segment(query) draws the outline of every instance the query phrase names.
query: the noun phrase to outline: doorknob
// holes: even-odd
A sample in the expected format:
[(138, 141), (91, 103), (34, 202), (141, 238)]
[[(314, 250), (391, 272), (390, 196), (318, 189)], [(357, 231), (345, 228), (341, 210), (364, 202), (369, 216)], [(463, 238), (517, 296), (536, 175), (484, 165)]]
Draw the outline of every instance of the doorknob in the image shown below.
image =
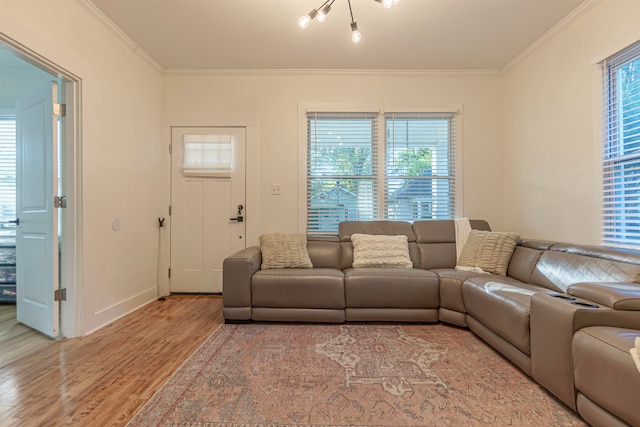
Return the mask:
[(10, 220), (5, 223), (11, 224), (15, 224), (17, 227), (20, 223), (20, 222), (19, 218), (14, 219), (16, 220)]
[(238, 213), (237, 217), (233, 218), (230, 218), (231, 221), (243, 222), (244, 219), (242, 215), (242, 211), (244, 208), (245, 207), (241, 204), (239, 205), (238, 206)]

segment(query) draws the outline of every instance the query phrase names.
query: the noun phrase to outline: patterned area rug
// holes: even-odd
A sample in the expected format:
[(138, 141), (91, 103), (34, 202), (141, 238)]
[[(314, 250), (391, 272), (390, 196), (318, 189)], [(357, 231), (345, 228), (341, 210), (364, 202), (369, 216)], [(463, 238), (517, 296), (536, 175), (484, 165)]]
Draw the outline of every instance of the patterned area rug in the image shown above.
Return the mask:
[(566, 426), (585, 425), (573, 412), (468, 331), (443, 325), (318, 325), (250, 324), (246, 325), (223, 325), (185, 363), (132, 419), (128, 426), (223, 426), (228, 427), (305, 426), (471, 426), (475, 425), (520, 426)]

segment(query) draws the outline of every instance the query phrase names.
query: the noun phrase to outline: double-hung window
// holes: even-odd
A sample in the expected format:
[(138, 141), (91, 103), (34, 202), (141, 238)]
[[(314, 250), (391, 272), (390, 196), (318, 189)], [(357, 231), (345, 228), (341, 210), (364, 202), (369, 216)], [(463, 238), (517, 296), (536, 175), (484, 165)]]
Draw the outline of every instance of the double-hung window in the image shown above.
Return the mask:
[(455, 217), (455, 171), (454, 116), (450, 114), (392, 114), (385, 114), (385, 155), (384, 219), (410, 221), (422, 219), (447, 219)]
[(411, 221), (422, 219), (445, 219), (455, 217), (455, 113), (343, 113), (309, 112), (306, 117), (307, 124), (306, 205), (306, 231), (311, 234), (335, 233), (341, 221), (364, 221), (381, 219)]
[(603, 240), (605, 244), (623, 247), (640, 247), (640, 41), (634, 45), (607, 59), (604, 65), (603, 181)]

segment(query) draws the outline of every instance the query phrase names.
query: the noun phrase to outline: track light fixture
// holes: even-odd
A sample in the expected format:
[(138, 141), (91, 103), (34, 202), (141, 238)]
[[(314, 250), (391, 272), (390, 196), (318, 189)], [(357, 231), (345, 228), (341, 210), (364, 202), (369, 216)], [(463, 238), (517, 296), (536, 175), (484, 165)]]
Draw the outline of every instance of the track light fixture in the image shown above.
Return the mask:
[[(304, 29), (308, 27), (312, 20), (316, 19), (321, 23), (325, 21), (329, 12), (330, 12), (333, 4), (336, 0), (325, 0), (320, 7), (313, 9), (306, 15), (299, 18), (299, 26)], [(351, 0), (347, 0), (351, 21), (352, 42), (359, 43), (362, 37), (358, 29), (357, 23), (354, 18), (351, 4)], [(382, 4), (384, 8), (389, 8), (397, 4), (401, 0), (373, 0)]]

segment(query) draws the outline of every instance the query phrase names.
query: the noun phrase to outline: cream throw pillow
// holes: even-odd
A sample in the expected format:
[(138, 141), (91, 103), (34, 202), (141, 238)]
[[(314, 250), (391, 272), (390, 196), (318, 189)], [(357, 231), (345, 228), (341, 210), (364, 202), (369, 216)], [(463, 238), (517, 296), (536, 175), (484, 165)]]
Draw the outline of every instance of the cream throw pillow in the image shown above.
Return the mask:
[(510, 260), (519, 238), (519, 234), (506, 232), (495, 232), (476, 230), (472, 230), (464, 247), (460, 256), (456, 269), (484, 273), (490, 273), (505, 276), (507, 271)]
[(313, 268), (307, 248), (307, 244), (306, 235), (301, 233), (272, 233), (259, 236), (262, 259), (261, 269), (298, 268)]
[(354, 250), (354, 260), (352, 266), (355, 268), (366, 268), (370, 267), (379, 268), (413, 268), (413, 264), (409, 255), (408, 240), (406, 235), (380, 235), (352, 234), (351, 239)]

